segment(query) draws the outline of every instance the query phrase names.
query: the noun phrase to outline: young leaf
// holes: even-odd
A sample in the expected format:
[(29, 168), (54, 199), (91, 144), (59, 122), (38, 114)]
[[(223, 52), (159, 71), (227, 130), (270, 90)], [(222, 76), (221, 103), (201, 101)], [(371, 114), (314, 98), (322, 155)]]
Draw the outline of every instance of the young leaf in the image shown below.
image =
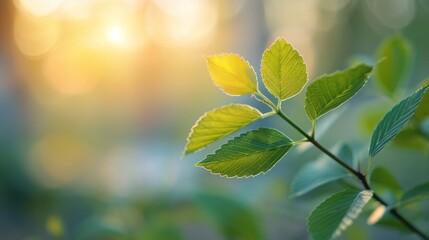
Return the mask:
[(283, 100), (293, 97), (299, 93), (307, 82), (307, 77), (306, 66), (303, 59), (295, 49), (283, 38), (279, 38), (264, 52), (261, 65), (261, 72), (263, 81), (268, 90), (276, 97)]
[(223, 145), (213, 154), (208, 155), (203, 161), (199, 162), (196, 166), (204, 167), (214, 173), (222, 176), (235, 177), (246, 177), (253, 176), (266, 172), (274, 166), (290, 149), (293, 145), (292, 140), (287, 137), (282, 133), (274, 129), (260, 128), (245, 133), (229, 141)]
[(215, 84), (227, 94), (237, 96), (248, 94), (257, 93), (257, 79), (255, 71), (252, 67), (248, 62), (238, 55), (234, 54), (223, 54), (221, 55), (215, 55), (207, 57), (207, 63), (209, 72), (211, 77)]
[(221, 107), (206, 113), (198, 120), (192, 128), (188, 138), (188, 142), (185, 148), (185, 154), (191, 153), (203, 148), (219, 139), (228, 135), (238, 130), (259, 119), (262, 115), (258, 110), (250, 106), (242, 104), (232, 104), (230, 105)]
[[(291, 185), (291, 196), (296, 197), (300, 196), (320, 186), (325, 184), (345, 177), (350, 176), (350, 173), (338, 164), (331, 159), (325, 155), (314, 162), (311, 162), (305, 165), (297, 174), (294, 178)], [(337, 147), (333, 151), (339, 158), (343, 160), (351, 166), (353, 166), (353, 158), (351, 150), (347, 145), (342, 145), (341, 147)]]
[(389, 95), (394, 95), (404, 82), (404, 81), (408, 74), (410, 66), (411, 58), (411, 47), (407, 40), (399, 35), (396, 35), (385, 41), (381, 46), (378, 52), (377, 56), (381, 61), (377, 66), (375, 71), (377, 81), (382, 89)]
[(373, 192), (365, 190), (360, 192), (353, 190), (346, 190), (337, 193), (328, 198), (312, 211), (307, 221), (308, 228), (313, 240), (326, 240), (333, 239), (341, 235), (341, 234), (347, 227), (351, 225), (361, 212), (363, 208), (369, 201), (372, 198)]
[(379, 123), (376, 128), (372, 136), (369, 151), (369, 156), (373, 157), (380, 151), (385, 147), (385, 145), (395, 138), (401, 130), (413, 115), (424, 95), (429, 86), (427, 86), (418, 90), (408, 97), (404, 99), (399, 103), (392, 108), (383, 118)]
[(361, 64), (343, 71), (339, 71), (329, 75), (322, 76), (309, 85), (306, 92), (305, 105), (305, 109), (308, 116), (313, 121), (328, 112), (336, 108), (352, 97), (354, 95), (364, 86), (368, 79), (369, 75), (373, 68), (365, 64)]
[(429, 198), (429, 182), (427, 183), (426, 183), (416, 186), (405, 192), (401, 199), (401, 206), (405, 205), (408, 203), (417, 201), (428, 200)]

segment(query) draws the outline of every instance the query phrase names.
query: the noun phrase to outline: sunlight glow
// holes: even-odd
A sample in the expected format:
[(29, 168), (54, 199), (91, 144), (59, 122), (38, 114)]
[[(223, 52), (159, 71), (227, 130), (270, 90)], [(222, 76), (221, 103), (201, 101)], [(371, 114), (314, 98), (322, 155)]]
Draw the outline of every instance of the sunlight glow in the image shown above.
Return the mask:
[(111, 42), (116, 44), (120, 44), (125, 42), (126, 40), (126, 36), (125, 36), (123, 28), (117, 25), (115, 25), (108, 28), (107, 33), (107, 39)]
[(61, 5), (63, 1), (64, 0), (19, 0), (19, 4), (27, 11), (35, 15), (40, 16), (44, 16), (52, 13), (58, 9)]

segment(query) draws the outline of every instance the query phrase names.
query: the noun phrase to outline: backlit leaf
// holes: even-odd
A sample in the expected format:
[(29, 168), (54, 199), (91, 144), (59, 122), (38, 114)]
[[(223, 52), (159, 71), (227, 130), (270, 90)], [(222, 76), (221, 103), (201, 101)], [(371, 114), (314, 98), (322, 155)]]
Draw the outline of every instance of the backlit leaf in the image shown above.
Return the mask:
[(424, 95), (429, 86), (427, 86), (418, 90), (408, 97), (404, 99), (399, 103), (392, 108), (383, 118), (379, 123), (376, 128), (372, 136), (370, 145), (369, 154), (370, 158), (374, 156), (385, 147), (385, 145), (395, 138), (413, 115)]
[(328, 198), (312, 211), (307, 222), (308, 228), (313, 240), (326, 240), (333, 239), (341, 235), (341, 234), (347, 227), (351, 225), (361, 212), (363, 208), (369, 201), (374, 194), (370, 191), (365, 190), (360, 192), (353, 190), (346, 190), (337, 193)]
[(257, 78), (254, 70), (250, 64), (240, 56), (236, 54), (223, 54), (221, 55), (213, 55), (207, 57), (207, 63), (209, 72), (212, 79), (215, 85), (216, 85), (226, 93), (230, 95), (237, 96), (248, 94), (257, 93)]
[(386, 93), (390, 95), (394, 95), (401, 87), (405, 81), (409, 71), (411, 59), (411, 47), (407, 40), (399, 35), (396, 35), (386, 40), (381, 46), (378, 51), (377, 58), (381, 60), (377, 65), (375, 70), (376, 74), (376, 79), (380, 86)]
[(241, 104), (232, 104), (230, 105), (215, 109), (203, 115), (194, 125), (188, 138), (188, 142), (185, 148), (185, 154), (191, 153), (203, 148), (219, 139), (228, 135), (236, 131), (257, 120), (261, 117), (261, 113), (256, 109), (247, 105)]
[(266, 172), (274, 166), (290, 149), (293, 145), (292, 140), (277, 130), (265, 128), (260, 128), (258, 129), (247, 132), (229, 141), (223, 145), (213, 154), (208, 155), (205, 159), (197, 164), (197, 166), (203, 167), (209, 170), (213, 173), (223, 176), (234, 177), (244, 177), (253, 176)]
[[(325, 155), (322, 155), (322, 157), (315, 161), (307, 164), (300, 170), (294, 178), (291, 185), (291, 195), (294, 197), (300, 196), (316, 188), (325, 184), (345, 177), (350, 176), (350, 173), (336, 162)], [(343, 145), (339, 147), (336, 147), (333, 151), (337, 156), (351, 166), (353, 166), (353, 158), (351, 150), (347, 145)]]
[(305, 109), (308, 116), (313, 121), (328, 112), (336, 108), (352, 97), (354, 95), (364, 86), (373, 67), (363, 64), (361, 64), (343, 71), (339, 71), (332, 74), (323, 76), (317, 79), (309, 85), (306, 92), (305, 105)]
[(284, 100), (293, 97), (299, 93), (307, 82), (307, 77), (306, 66), (303, 59), (295, 49), (283, 38), (279, 38), (264, 52), (262, 60), (261, 67), (262, 78), (265, 85), (272, 94), (281, 100)]

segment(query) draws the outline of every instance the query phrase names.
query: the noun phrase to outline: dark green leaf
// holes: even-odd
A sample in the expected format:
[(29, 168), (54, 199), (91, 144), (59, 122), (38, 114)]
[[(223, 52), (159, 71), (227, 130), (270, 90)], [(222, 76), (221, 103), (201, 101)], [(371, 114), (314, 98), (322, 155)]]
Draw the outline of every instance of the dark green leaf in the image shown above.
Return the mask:
[(305, 105), (305, 109), (308, 116), (313, 121), (328, 112), (336, 108), (352, 97), (354, 95), (364, 86), (373, 67), (363, 64), (361, 64), (343, 71), (339, 71), (332, 74), (323, 76), (317, 79), (309, 85), (306, 92)]
[[(291, 193), (292, 197), (297, 197), (302, 195), (316, 188), (325, 184), (345, 177), (350, 175), (350, 173), (336, 162), (325, 155), (322, 155), (322, 157), (315, 161), (307, 164), (300, 170), (294, 178), (291, 185)], [(339, 147), (336, 147), (333, 151), (338, 157), (347, 163), (351, 166), (353, 166), (353, 158), (351, 150), (347, 145), (343, 145)]]
[(385, 147), (385, 145), (395, 138), (413, 115), (424, 95), (429, 86), (427, 86), (418, 90), (408, 97), (404, 99), (399, 103), (392, 108), (383, 118), (377, 126), (372, 136), (371, 141), (369, 152), (369, 156), (373, 157), (380, 151)]
[(396, 35), (386, 40), (381, 46), (378, 52), (377, 57), (381, 60), (376, 69), (376, 75), (377, 81), (382, 89), (389, 95), (394, 95), (401, 87), (405, 81), (409, 71), (411, 59), (411, 48), (409, 43), (404, 38), (399, 35)]
[(229, 141), (223, 145), (213, 154), (208, 155), (205, 159), (197, 164), (197, 166), (203, 167), (209, 170), (213, 173), (220, 174), (221, 176), (236, 177), (243, 177), (254, 176), (268, 171), (286, 154), (293, 145), (293, 141), (277, 130), (265, 128), (259, 128), (245, 133)]
[(363, 208), (369, 201), (374, 194), (370, 191), (365, 190), (360, 192), (353, 190), (344, 190), (346, 191), (339, 192), (333, 195), (320, 204), (317, 208), (312, 211), (308, 219), (307, 224), (313, 240), (326, 240), (333, 239), (341, 235), (341, 234), (347, 227), (351, 225), (361, 212)]

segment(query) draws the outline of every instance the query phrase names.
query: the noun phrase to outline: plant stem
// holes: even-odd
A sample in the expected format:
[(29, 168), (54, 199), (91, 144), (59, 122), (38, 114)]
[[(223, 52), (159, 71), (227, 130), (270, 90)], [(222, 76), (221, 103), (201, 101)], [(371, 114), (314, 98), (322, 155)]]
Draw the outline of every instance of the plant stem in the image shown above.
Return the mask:
[[(321, 151), (327, 155), (350, 172), (356, 177), (357, 177), (364, 187), (365, 189), (373, 192), (373, 198), (383, 205), (389, 209), (388, 205), (381, 197), (376, 194), (369, 184), (364, 174), (356, 170), (345, 162), (339, 158), (326, 148), (317, 141), (314, 137), (309, 135), (301, 128), (294, 122), (284, 114), (281, 110), (277, 108), (276, 111), (277, 115), (279, 116), (304, 136), (304, 137)], [(427, 236), (420, 230), (410, 222), (406, 219), (398, 212), (396, 208), (390, 208), (390, 213), (394, 216), (401, 222), (410, 230), (425, 240), (429, 240), (429, 237)]]

